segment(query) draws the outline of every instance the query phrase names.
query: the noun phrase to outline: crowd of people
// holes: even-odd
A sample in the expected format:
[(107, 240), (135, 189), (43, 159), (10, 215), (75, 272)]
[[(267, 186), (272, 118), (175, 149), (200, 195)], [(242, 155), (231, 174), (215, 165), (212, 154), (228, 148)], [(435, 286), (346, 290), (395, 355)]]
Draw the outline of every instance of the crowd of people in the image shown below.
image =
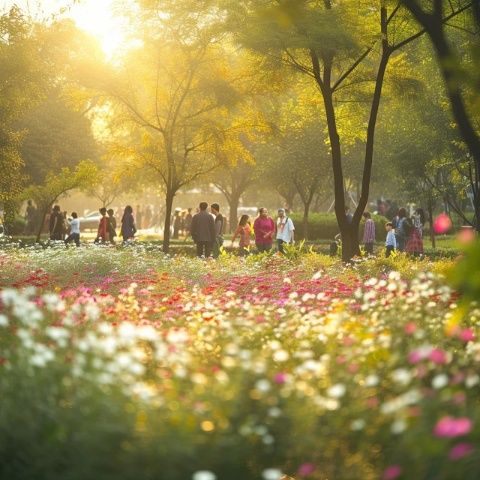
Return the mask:
[[(425, 215), (423, 209), (420, 208), (416, 209), (413, 215), (409, 216), (406, 209), (402, 207), (398, 209), (396, 214), (391, 221), (386, 223), (385, 227), (387, 232), (385, 243), (385, 253), (388, 258), (394, 251), (405, 252), (414, 255), (419, 255), (423, 253), (423, 233), (425, 222)], [(365, 220), (363, 240), (366, 254), (373, 254), (373, 249), (376, 237), (375, 232), (375, 224), (369, 212), (364, 212), (363, 216)], [(351, 221), (348, 210), (346, 210), (347, 221)]]
[[(275, 241), (278, 252), (284, 253), (284, 244), (293, 244), (295, 228), (292, 219), (288, 217), (286, 210), (282, 208), (278, 209), (276, 222), (270, 217), (266, 208), (262, 207), (258, 211), (258, 215), (252, 224), (248, 215), (242, 215), (233, 235), (232, 246), (234, 246), (238, 237), (238, 252), (240, 256), (245, 256), (250, 253), (252, 245), (252, 236), (255, 243), (256, 251), (260, 253), (270, 251)], [(192, 216), (191, 229), (191, 235), (197, 247), (197, 257), (217, 257), (224, 242), (223, 235), (225, 227), (225, 221), (220, 211), (220, 206), (216, 203), (212, 204), (208, 213), (208, 203), (202, 201), (199, 206), (199, 212)]]
[[(277, 252), (284, 253), (284, 245), (294, 243), (295, 225), (285, 209), (278, 208), (276, 220), (269, 216), (268, 210), (263, 207), (258, 209), (258, 216), (252, 221), (248, 215), (242, 215), (233, 233), (232, 247), (237, 247), (239, 256), (247, 256), (254, 248), (259, 253), (271, 251), (275, 244)], [(209, 212), (207, 202), (201, 202), (193, 215), (191, 207), (185, 210), (176, 209), (171, 219), (173, 240), (183, 235), (187, 238), (191, 237), (196, 245), (196, 252), (199, 257), (218, 257), (224, 242), (224, 234), (226, 230), (226, 219), (220, 212), (219, 203), (211, 203)], [(425, 222), (425, 215), (423, 209), (419, 208), (409, 217), (406, 208), (399, 208), (386, 225), (385, 253), (388, 258), (394, 251), (406, 252), (415, 255), (423, 254), (423, 233)], [(48, 218), (49, 235), (51, 240), (64, 241), (66, 245), (73, 243), (80, 246), (81, 222), (76, 212), (72, 212), (69, 217), (66, 212), (62, 212), (59, 205), (55, 205)], [(135, 214), (132, 206), (128, 205), (124, 208), (120, 221), (120, 236), (125, 243), (134, 238), (140, 222), (147, 229), (153, 220), (153, 210), (148, 208), (142, 209), (138, 205)], [(117, 238), (117, 220), (114, 209), (99, 208), (100, 216), (95, 243), (115, 243)], [(363, 244), (366, 254), (373, 254), (376, 241), (375, 223), (370, 212), (364, 212)], [(35, 207), (28, 201), (25, 215), (28, 232), (33, 233), (32, 225), (36, 214)], [(345, 210), (346, 222), (352, 222), (353, 216), (348, 206)], [(331, 253), (335, 254), (338, 242), (334, 242), (331, 247)], [(337, 240), (342, 240), (338, 234)]]
[[(66, 245), (73, 242), (78, 246), (80, 245), (81, 224), (77, 212), (72, 212), (68, 218), (66, 212), (62, 212), (59, 205), (55, 205), (52, 210), (49, 216), (49, 239), (55, 241), (64, 241)], [(103, 207), (99, 209), (100, 216), (95, 243), (116, 243), (117, 231), (117, 221), (114, 210)], [(120, 224), (120, 235), (125, 243), (126, 242), (133, 239), (137, 230), (133, 214), (133, 209), (129, 204), (124, 209)]]

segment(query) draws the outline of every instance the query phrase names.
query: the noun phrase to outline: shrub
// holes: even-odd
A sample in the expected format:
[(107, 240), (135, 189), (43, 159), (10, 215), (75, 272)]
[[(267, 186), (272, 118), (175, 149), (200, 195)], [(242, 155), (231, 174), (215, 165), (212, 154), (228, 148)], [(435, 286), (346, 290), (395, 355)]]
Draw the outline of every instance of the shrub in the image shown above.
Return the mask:
[[(309, 215), (308, 230), (308, 240), (333, 239), (339, 232), (336, 216), (332, 213), (313, 213)], [(384, 238), (384, 224), (388, 221), (384, 216), (372, 215), (372, 219), (375, 221), (377, 241)], [(304, 239), (303, 224), (303, 216), (300, 214), (293, 214), (291, 217), (295, 225), (296, 233), (296, 238)], [(363, 236), (363, 224), (360, 227), (360, 235)]]

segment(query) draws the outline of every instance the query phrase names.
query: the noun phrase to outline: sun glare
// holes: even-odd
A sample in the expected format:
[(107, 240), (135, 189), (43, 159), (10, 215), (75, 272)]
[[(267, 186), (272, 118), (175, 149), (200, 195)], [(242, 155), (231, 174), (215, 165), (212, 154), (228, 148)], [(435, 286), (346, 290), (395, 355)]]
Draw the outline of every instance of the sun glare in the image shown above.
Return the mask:
[(98, 39), (105, 54), (110, 58), (114, 57), (127, 46), (127, 39), (125, 34), (126, 28), (123, 20), (114, 14), (113, 0), (83, 0), (72, 8), (70, 14), (78, 26)]

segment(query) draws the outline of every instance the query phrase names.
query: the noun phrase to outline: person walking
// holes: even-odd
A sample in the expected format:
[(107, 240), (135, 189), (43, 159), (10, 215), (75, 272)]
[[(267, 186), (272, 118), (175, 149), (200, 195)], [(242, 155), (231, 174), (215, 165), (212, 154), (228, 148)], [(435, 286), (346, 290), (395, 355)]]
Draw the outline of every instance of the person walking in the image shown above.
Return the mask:
[(412, 218), (413, 224), (416, 229), (417, 229), (421, 239), (422, 237), (423, 239), (423, 231), (425, 223), (425, 219), (426, 221), (424, 210), (421, 208), (417, 208)]
[(199, 206), (199, 212), (193, 216), (191, 227), (191, 235), (196, 245), (197, 256), (206, 258), (210, 257), (216, 236), (215, 223), (213, 216), (207, 212), (208, 204), (205, 202), (201, 202)]
[(71, 217), (72, 217), (70, 221), (69, 222), (70, 232), (68, 236), (65, 240), (65, 245), (68, 246), (68, 244), (73, 240), (78, 248), (80, 245), (80, 220), (78, 219), (78, 215), (76, 212), (72, 212)]
[(124, 243), (134, 238), (136, 232), (136, 228), (134, 219), (133, 214), (133, 208), (129, 205), (127, 205), (124, 210), (124, 212), (121, 221), (121, 233)]
[(96, 243), (102, 242), (103, 243), (107, 242), (109, 240), (108, 229), (109, 221), (107, 217), (107, 208), (103, 207), (99, 209), (101, 216), (101, 217), (98, 228), (97, 235), (95, 242)]
[(55, 205), (52, 211), (49, 222), (49, 229), (50, 239), (55, 241), (56, 240), (63, 240), (64, 224), (64, 218), (59, 205)]
[(107, 210), (108, 218), (108, 233), (109, 239), (112, 244), (115, 244), (115, 238), (117, 235), (116, 230), (117, 226), (117, 222), (115, 217), (114, 214), (114, 210), (110, 208), (110, 209)]
[(263, 207), (259, 209), (259, 216), (255, 219), (254, 224), (255, 242), (257, 249), (259, 253), (267, 252), (272, 249), (273, 240), (273, 236), (275, 232), (275, 223), (272, 218), (268, 216), (268, 210)]
[(420, 227), (417, 227), (415, 223), (416, 220), (414, 216), (413, 218), (405, 220), (404, 224), (404, 228), (406, 235), (406, 239), (405, 252), (413, 255), (414, 256), (418, 256), (423, 253), (423, 242)]
[(252, 232), (252, 228), (249, 220), (249, 216), (245, 214), (241, 217), (237, 228), (234, 233), (232, 240), (232, 247), (237, 237), (239, 237), (239, 256), (243, 257), (248, 255), (249, 251), (250, 241)]
[(173, 232), (172, 239), (178, 239), (181, 228), (182, 219), (181, 218), (181, 211), (180, 209), (176, 209), (174, 213), (174, 216), (172, 221), (173, 227)]
[(371, 214), (368, 212), (363, 212), (363, 216), (365, 219), (364, 233), (363, 240), (365, 248), (366, 253), (373, 256), (373, 252), (375, 240), (375, 224), (371, 217)]
[(33, 204), (32, 200), (28, 200), (27, 202), (27, 206), (25, 214), (25, 222), (26, 220), (25, 233), (26, 235), (30, 235), (34, 234), (37, 214), (37, 210), (35, 206)]
[(406, 209), (402, 207), (398, 211), (398, 212), (394, 226), (395, 230), (396, 242), (397, 246), (396, 247), (399, 251), (403, 252), (405, 249), (406, 240), (407, 236), (405, 229), (405, 223), (407, 218), (407, 214)]
[(215, 231), (215, 240), (213, 246), (213, 257), (218, 258), (220, 254), (220, 250), (223, 245), (224, 241), (223, 237), (224, 225), (224, 218), (220, 212), (220, 207), (218, 203), (213, 203), (211, 206), (211, 212), (214, 217)]
[(293, 222), (286, 214), (285, 209), (281, 208), (278, 211), (278, 216), (276, 224), (276, 234), (277, 248), (280, 253), (284, 254), (284, 244), (294, 244), (294, 232), (295, 230)]
[(185, 237), (189, 237), (191, 233), (191, 229), (192, 219), (193, 218), (192, 213), (192, 208), (188, 208), (187, 213), (185, 217), (184, 227), (185, 233)]
[(385, 246), (386, 244), (386, 249), (385, 256), (388, 257), (390, 256), (392, 252), (396, 250), (397, 246), (396, 236), (395, 235), (395, 231), (391, 222), (387, 222), (385, 227), (387, 232), (386, 241)]

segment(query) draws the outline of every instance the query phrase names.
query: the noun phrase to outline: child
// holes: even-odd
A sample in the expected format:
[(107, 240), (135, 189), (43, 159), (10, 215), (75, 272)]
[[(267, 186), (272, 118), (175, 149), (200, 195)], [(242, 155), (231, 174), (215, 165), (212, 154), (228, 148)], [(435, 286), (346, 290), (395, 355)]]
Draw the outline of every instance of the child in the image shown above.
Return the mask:
[(242, 215), (237, 228), (232, 239), (232, 247), (238, 235), (239, 239), (239, 255), (243, 257), (244, 256), (248, 255), (248, 251), (250, 244), (250, 239), (252, 231), (252, 228), (249, 222), (249, 215)]
[(78, 248), (80, 245), (80, 221), (76, 212), (72, 212), (71, 216), (72, 218), (69, 222), (70, 229), (70, 233), (68, 237), (67, 237), (65, 241), (65, 245), (68, 245), (73, 240)]
[(389, 221), (386, 225), (387, 236), (386, 239), (386, 257), (390, 256), (391, 252), (395, 251), (397, 244), (395, 234), (395, 232), (393, 228), (393, 224)]

